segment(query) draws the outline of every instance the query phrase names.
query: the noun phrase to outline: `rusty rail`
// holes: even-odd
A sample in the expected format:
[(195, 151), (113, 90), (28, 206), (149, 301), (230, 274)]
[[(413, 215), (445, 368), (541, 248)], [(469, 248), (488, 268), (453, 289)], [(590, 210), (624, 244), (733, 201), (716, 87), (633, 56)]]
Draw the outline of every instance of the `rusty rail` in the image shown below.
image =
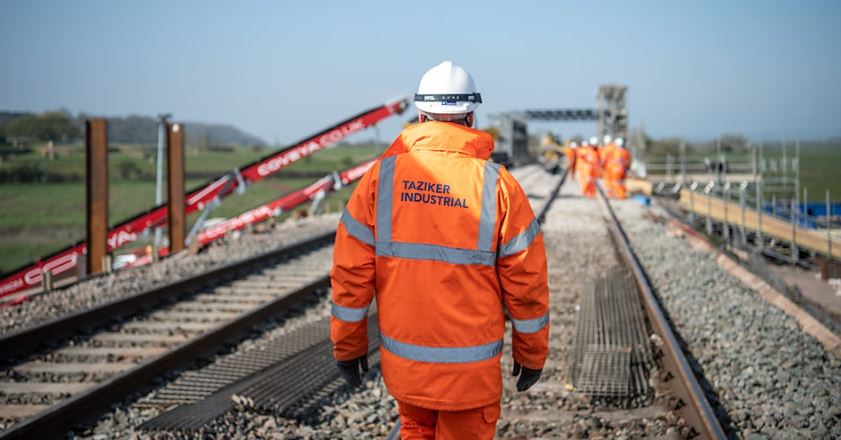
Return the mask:
[(655, 332), (662, 338), (665, 355), (663, 359), (664, 367), (675, 378), (679, 379), (672, 387), (672, 391), (679, 400), (676, 411), (696, 434), (706, 439), (727, 439), (716, 416), (691, 368), (683, 351), (662, 310), (647, 276), (632, 247), (601, 186), (597, 186), (598, 200), (612, 237), (622, 258), (632, 273), (641, 294), (648, 318)]
[[(17, 423), (0, 433), (0, 440), (19, 438), (43, 438), (60, 437), (75, 425), (92, 419), (107, 411), (112, 404), (150, 387), (154, 378), (193, 364), (196, 360), (213, 354), (246, 335), (258, 324), (285, 310), (295, 306), (315, 292), (329, 287), (329, 278), (326, 274), (320, 278), (216, 328), (102, 383), (89, 390), (61, 402), (30, 418)], [(97, 328), (108, 323), (173, 300), (200, 287), (229, 280), (251, 272), (256, 267), (260, 267), (315, 247), (326, 246), (333, 242), (335, 230), (271, 251), (130, 297), (112, 302), (0, 338), (0, 357), (8, 361), (16, 355), (28, 354), (42, 347), (73, 336), (83, 330)]]

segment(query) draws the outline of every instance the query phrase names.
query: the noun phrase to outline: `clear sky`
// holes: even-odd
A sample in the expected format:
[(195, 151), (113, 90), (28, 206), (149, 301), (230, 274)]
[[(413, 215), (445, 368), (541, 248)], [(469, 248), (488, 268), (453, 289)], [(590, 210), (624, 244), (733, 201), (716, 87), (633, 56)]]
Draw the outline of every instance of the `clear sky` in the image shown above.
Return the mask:
[[(757, 138), (839, 136), (841, 128), (841, 1), (627, 1), (573, 2), (359, 1), (349, 2), (73, 1), (5, 0), (0, 7), (0, 110), (39, 111), (56, 108), (110, 115), (173, 113), (176, 119), (231, 123), (270, 142), (288, 143), (396, 95), (413, 92), (423, 71), (447, 58), (471, 70), (486, 103), (478, 115), (484, 122), (488, 113), (529, 108), (593, 107), (596, 87), (605, 82), (628, 84), (631, 125), (643, 124), (650, 135), (702, 138), (733, 131)], [(382, 137), (388, 139), (395, 135), (404, 116), (383, 126)], [(560, 132), (589, 129), (557, 125)]]

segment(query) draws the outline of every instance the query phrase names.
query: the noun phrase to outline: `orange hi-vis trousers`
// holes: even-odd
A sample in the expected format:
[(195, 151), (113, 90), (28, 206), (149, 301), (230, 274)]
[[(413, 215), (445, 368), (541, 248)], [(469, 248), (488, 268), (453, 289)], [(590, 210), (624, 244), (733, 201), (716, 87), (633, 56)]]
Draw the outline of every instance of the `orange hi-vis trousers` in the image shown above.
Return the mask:
[(423, 408), (403, 402), (398, 401), (398, 407), (401, 423), (401, 430), (400, 434), (402, 440), (424, 440), (428, 439), (445, 440), (451, 439), (456, 440), (482, 440), (494, 438), (497, 421), (500, 415), (500, 401), (478, 408), (459, 411), (440, 411)]
[(594, 198), (596, 194), (596, 177), (584, 173), (578, 172), (577, 175), (578, 181), (582, 194), (586, 197)]
[(625, 185), (625, 172), (620, 173), (605, 173), (604, 180), (608, 197), (618, 199), (624, 199), (627, 197), (627, 193)]

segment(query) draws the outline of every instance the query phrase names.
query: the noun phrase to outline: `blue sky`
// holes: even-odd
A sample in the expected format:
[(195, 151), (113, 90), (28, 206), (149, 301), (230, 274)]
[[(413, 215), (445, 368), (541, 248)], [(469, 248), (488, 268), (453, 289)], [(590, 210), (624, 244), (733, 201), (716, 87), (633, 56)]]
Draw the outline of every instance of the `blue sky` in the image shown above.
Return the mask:
[[(270, 142), (290, 142), (394, 96), (412, 92), (424, 70), (448, 58), (471, 70), (486, 102), (478, 113), (480, 122), (493, 112), (531, 108), (593, 107), (596, 87), (605, 82), (628, 84), (631, 121), (655, 136), (685, 136), (693, 140), (736, 131), (758, 139), (841, 136), (841, 1), (736, 1), (677, 2), (673, 1), (529, 2), (279, 2), (144, 1), (140, 2), (10, 0), (0, 5), (0, 51), (3, 55), (0, 109), (38, 111), (57, 108), (111, 115), (173, 113), (177, 119), (232, 123)], [(397, 133), (402, 118), (382, 125), (382, 138), (389, 139)], [(588, 134), (592, 126), (558, 124), (556, 130)]]

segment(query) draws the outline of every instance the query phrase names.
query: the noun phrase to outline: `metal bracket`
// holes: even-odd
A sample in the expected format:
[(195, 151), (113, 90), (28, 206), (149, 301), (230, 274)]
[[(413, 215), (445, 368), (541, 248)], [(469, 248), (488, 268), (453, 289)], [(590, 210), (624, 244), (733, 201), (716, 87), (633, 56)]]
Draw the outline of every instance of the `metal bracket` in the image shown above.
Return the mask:
[(241, 195), (244, 194), (247, 188), (247, 185), (241, 173), (239, 168), (234, 168), (233, 173), (237, 183), (236, 192)]
[(312, 200), (309, 212), (309, 215), (312, 216), (316, 215), (319, 211), (320, 206), (322, 201), (326, 198), (326, 191), (322, 190), (316, 193)]
[(201, 213), (199, 217), (196, 222), (191, 229), (185, 241), (187, 245), (191, 244), (193, 240), (203, 228), (205, 222), (211, 211), (221, 203), (221, 199), (217, 196), (209, 203), (203, 208)]

